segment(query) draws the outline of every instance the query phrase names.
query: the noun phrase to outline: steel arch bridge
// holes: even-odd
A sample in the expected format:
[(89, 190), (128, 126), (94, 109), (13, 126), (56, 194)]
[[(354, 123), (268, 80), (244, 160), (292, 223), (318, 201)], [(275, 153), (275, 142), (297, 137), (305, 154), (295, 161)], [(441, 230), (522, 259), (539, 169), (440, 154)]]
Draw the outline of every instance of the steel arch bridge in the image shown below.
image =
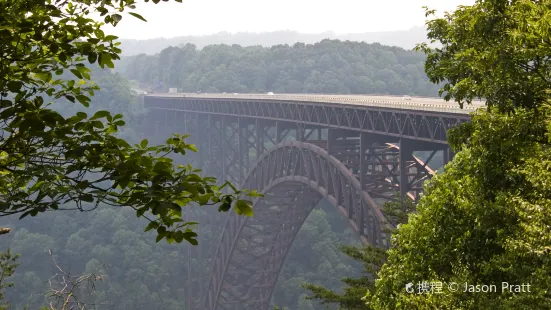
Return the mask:
[(307, 96), (289, 95), (273, 97), (257, 95), (228, 96), (218, 95), (181, 95), (165, 94), (144, 97), (152, 130), (165, 136), (175, 132), (189, 133), (191, 142), (197, 145), (199, 152), (193, 161), (206, 173), (249, 189), (255, 189), (264, 193), (265, 197), (254, 201), (255, 216), (251, 218), (241, 217), (232, 212), (218, 225), (223, 228), (218, 246), (207, 259), (212, 268), (200, 277), (209, 283), (205, 289), (198, 289), (195, 307), (199, 309), (267, 309), (281, 268), (293, 240), (307, 216), (320, 200), (325, 198), (346, 217), (363, 242), (383, 247), (388, 247), (388, 237), (385, 233), (388, 224), (379, 208), (381, 202), (407, 196), (416, 201), (422, 192), (422, 183), (434, 174), (434, 159), (440, 156), (440, 166), (448, 162), (452, 155), (446, 142), (446, 132), (448, 128), (469, 120), (470, 116), (463, 111), (442, 103), (428, 103), (423, 99), (403, 103), (393, 98), (364, 98), (340, 96)]

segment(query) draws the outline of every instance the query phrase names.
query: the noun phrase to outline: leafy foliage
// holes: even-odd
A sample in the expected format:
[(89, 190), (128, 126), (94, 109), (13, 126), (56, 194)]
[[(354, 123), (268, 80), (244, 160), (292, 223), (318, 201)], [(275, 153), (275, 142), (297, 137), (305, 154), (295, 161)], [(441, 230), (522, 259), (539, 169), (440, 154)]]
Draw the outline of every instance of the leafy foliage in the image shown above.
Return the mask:
[[(551, 299), (548, 286), (551, 280), (551, 252), (551, 193), (547, 184), (551, 179), (550, 167), (551, 153), (549, 147), (540, 143), (542, 129), (546, 124), (546, 118), (539, 116), (533, 111), (517, 110), (515, 115), (505, 115), (483, 112), (473, 117), (469, 142), (447, 167), (446, 172), (434, 178), (417, 207), (417, 213), (411, 216), (409, 223), (401, 226), (395, 235), (387, 264), (381, 270), (371, 305), (375, 309), (408, 309), (412, 308), (464, 309), (497, 307), (501, 309), (544, 309)], [(406, 283), (417, 283), (424, 281), (436, 281), (446, 283), (494, 284), (501, 289), (501, 283), (520, 284), (531, 283), (531, 293), (472, 294), (446, 291), (442, 294), (407, 294), (404, 289)]]
[[(195, 151), (195, 146), (185, 143), (186, 135), (175, 135), (167, 139), (165, 144), (151, 147), (146, 139), (134, 147), (115, 135), (124, 123), (121, 114), (112, 115), (107, 110), (100, 110), (91, 115), (81, 112), (65, 117), (51, 108), (46, 102), (48, 98), (67, 100), (88, 107), (92, 96), (100, 88), (87, 82), (91, 72), (86, 63), (112, 68), (121, 51), (114, 42), (118, 37), (105, 34), (101, 29), (102, 24), (88, 17), (98, 11), (106, 24), (116, 25), (122, 18), (121, 12), (134, 6), (134, 0), (115, 1), (84, 1), (76, 2), (48, 1), (44, 3), (12, 0), (1, 0), (2, 14), (0, 29), (0, 121), (2, 128), (0, 139), (0, 215), (34, 216), (44, 211), (74, 208), (82, 211), (94, 209), (100, 204), (134, 208), (138, 217), (148, 217), (150, 223), (147, 228), (157, 230), (157, 240), (196, 242), (196, 235), (182, 219), (182, 207), (194, 203), (202, 205), (221, 204), (220, 210), (226, 211), (237, 198), (246, 192), (241, 191), (225, 194), (215, 184), (215, 179), (198, 175), (199, 171), (188, 165), (175, 166), (169, 154), (185, 155), (188, 151)], [(250, 209), (238, 208), (239, 212), (251, 215)], [(75, 76), (70, 79), (63, 77), (65, 71)]]
[(7, 288), (13, 287), (14, 284), (11, 282), (6, 282), (7, 278), (11, 277), (14, 273), (18, 265), (16, 261), (19, 255), (13, 255), (9, 249), (6, 251), (0, 253), (0, 301), (2, 301), (2, 304), (0, 304), (0, 309), (5, 310), (9, 309), (9, 303), (5, 302), (4, 295), (4, 289)]
[[(366, 291), (371, 292), (375, 292), (375, 280), (380, 269), (386, 261), (388, 256), (386, 250), (374, 246), (368, 245), (363, 247), (353, 246), (341, 246), (340, 249), (344, 254), (363, 264), (363, 273), (361, 277), (357, 278), (348, 277), (341, 280), (346, 286), (342, 294), (326, 287), (309, 283), (302, 285), (308, 290), (313, 294), (306, 299), (320, 299), (322, 304), (337, 304), (339, 309), (348, 310), (353, 310), (370, 309), (363, 300)], [(408, 218), (408, 214), (415, 211), (415, 205), (411, 200), (406, 198), (404, 201), (388, 201), (383, 204), (382, 209), (385, 215), (394, 226), (401, 224), (407, 223)]]
[[(551, 301), (549, 286), (551, 282), (551, 183), (550, 121), (548, 66), (550, 1), (477, 1), (474, 6), (461, 8), (453, 14), (429, 22), (430, 36), (443, 44), (443, 48), (431, 49), (421, 46), (428, 54), (427, 71), (433, 82), (448, 80), (443, 89), (448, 99), (452, 98), (459, 102), (483, 95), (497, 111), (480, 111), (473, 116), (472, 122), (456, 127), (449, 132), (449, 142), (458, 153), (445, 172), (432, 179), (417, 207), (417, 213), (410, 215), (409, 223), (401, 226), (393, 238), (388, 260), (379, 273), (375, 291), (367, 294), (368, 305), (374, 309), (485, 309), (489, 308), (510, 309), (547, 309)], [(405, 291), (405, 284), (426, 282), (443, 282), (444, 293), (422, 294), (410, 294)], [(453, 282), (463, 285), (496, 285), (498, 293), (472, 293), (446, 290), (446, 285)], [(530, 292), (517, 293), (501, 289), (503, 281), (513, 285), (530, 284)]]
[[(418, 45), (417, 49), (422, 50), (427, 54), (426, 71), (431, 81), (435, 83), (444, 83), (441, 92), (447, 100), (454, 99), (462, 105), (464, 101), (470, 102), (477, 97), (487, 98), (487, 104), (491, 107), (495, 106), (501, 111), (510, 111), (518, 107), (537, 108), (549, 98), (546, 92), (551, 81), (549, 74), (551, 67), (551, 40), (549, 36), (551, 20), (551, 8), (548, 1), (517, 0), (513, 1), (491, 0), (479, 0), (472, 6), (460, 6), (452, 13), (446, 13), (445, 18), (436, 18), (427, 22), (428, 30), (428, 38), (441, 44), (441, 47), (431, 48), (424, 44)], [(427, 17), (432, 15), (435, 11), (427, 9)]]
[[(49, 212), (39, 217), (28, 217), (18, 221), (16, 217), (8, 218), (6, 224), (15, 232), (0, 238), (0, 247), (12, 246), (12, 252), (20, 253), (19, 266), (11, 281), (15, 283), (14, 288), (7, 291), (6, 296), (14, 309), (38, 309), (48, 303), (50, 287), (48, 280), (58, 271), (47, 251), (51, 248), (58, 265), (76, 275), (92, 274), (101, 266), (105, 278), (96, 284), (92, 295), (86, 285), (76, 296), (83, 302), (104, 307), (124, 310), (145, 309), (166, 309), (173, 310), (186, 309), (188, 304), (187, 293), (190, 286), (197, 295), (202, 285), (208, 284), (210, 262), (198, 256), (187, 257), (190, 250), (203, 249), (211, 244), (215, 252), (220, 228), (202, 221), (197, 226), (199, 246), (158, 243), (142, 231), (146, 220), (135, 217), (130, 208), (112, 208), (105, 206), (93, 212), (79, 214), (72, 212)], [(361, 267), (338, 251), (337, 244), (356, 244), (358, 239), (348, 226), (347, 221), (325, 201), (309, 216), (297, 236), (284, 265), (274, 292), (274, 302), (293, 310), (310, 310), (319, 308), (316, 302), (304, 299), (306, 290), (301, 287), (302, 282), (313, 282), (337, 290), (341, 285), (339, 277), (356, 275)], [(194, 208), (193, 212), (217, 213), (213, 209)], [(210, 252), (204, 251), (203, 258), (209, 257)], [(204, 303), (199, 303), (195, 306), (200, 309)]]
[(342, 246), (341, 251), (348, 256), (362, 263), (364, 268), (364, 275), (359, 278), (345, 278), (340, 280), (347, 285), (342, 294), (336, 292), (319, 285), (305, 284), (304, 287), (312, 292), (312, 296), (307, 297), (307, 299), (318, 299), (322, 300), (322, 304), (337, 304), (340, 309), (357, 310), (368, 309), (362, 299), (365, 294), (366, 290), (373, 291), (374, 289), (375, 277), (378, 271), (386, 259), (386, 254), (385, 250), (372, 246), (367, 246), (363, 248), (348, 246)]
[(243, 46), (259, 46), (270, 47), (276, 45), (283, 45), (285, 44), (292, 45), (299, 41), (306, 44), (312, 44), (327, 39), (337, 39), (343, 41), (372, 42), (378, 42), (386, 46), (397, 46), (406, 49), (410, 49), (420, 42), (427, 41), (425, 27), (417, 26), (407, 30), (383, 32), (372, 32), (348, 34), (337, 34), (329, 32), (313, 34), (306, 34), (288, 30), (280, 31), (254, 33), (248, 32), (240, 32), (234, 33), (222, 32), (210, 35), (190, 36), (182, 36), (167, 38), (155, 38), (142, 40), (126, 39), (121, 39), (122, 56), (129, 56), (143, 54), (155, 54), (170, 46), (179, 46), (188, 43), (195, 44), (199, 50), (206, 46), (216, 44), (226, 44), (231, 45), (235, 44)]
[(211, 45), (198, 50), (195, 45), (187, 44), (183, 46), (166, 48), (156, 55), (140, 55), (122, 58), (126, 69), (122, 72), (129, 78), (153, 88), (161, 85), (158, 91), (165, 91), (171, 87), (179, 88), (185, 92), (203, 91), (212, 93), (223, 92), (254, 93), (274, 91), (280, 93), (320, 93), (367, 94), (372, 93), (402, 95), (436, 96), (438, 87), (430, 83), (423, 71), (424, 56), (420, 53), (405, 50), (401, 48), (347, 41), (324, 40), (315, 44), (278, 45), (268, 48), (258, 46), (250, 47), (242, 47), (238, 45)]

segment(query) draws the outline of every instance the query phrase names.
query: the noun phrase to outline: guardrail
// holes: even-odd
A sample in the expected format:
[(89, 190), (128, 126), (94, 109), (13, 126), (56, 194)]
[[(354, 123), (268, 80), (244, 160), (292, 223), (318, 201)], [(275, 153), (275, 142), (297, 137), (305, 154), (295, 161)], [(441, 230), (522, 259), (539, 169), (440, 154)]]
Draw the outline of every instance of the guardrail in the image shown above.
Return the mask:
[(437, 99), (412, 97), (410, 101), (405, 99), (391, 100), (395, 98), (391, 98), (380, 96), (373, 96), (373, 99), (367, 98), (361, 98), (369, 96), (339, 95), (313, 95), (291, 94), (268, 95), (262, 94), (205, 94), (183, 93), (153, 93), (145, 96), (158, 97), (177, 97), (198, 98), (221, 99), (253, 99), (267, 101), (272, 100), (276, 101), (289, 100), (325, 103), (332, 103), (379, 107), (399, 109), (418, 110), (459, 114), (468, 114), (476, 110), (485, 106), (483, 103), (477, 103), (470, 105), (465, 105), (462, 110), (457, 103), (447, 103), (442, 100), (443, 103), (429, 102), (422, 101), (441, 101)]

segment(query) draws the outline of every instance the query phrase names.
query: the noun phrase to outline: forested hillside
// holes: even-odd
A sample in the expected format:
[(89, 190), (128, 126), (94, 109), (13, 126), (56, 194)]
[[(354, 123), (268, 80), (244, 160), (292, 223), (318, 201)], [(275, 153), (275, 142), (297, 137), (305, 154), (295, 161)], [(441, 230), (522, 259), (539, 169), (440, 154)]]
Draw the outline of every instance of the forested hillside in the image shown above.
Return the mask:
[(356, 41), (370, 43), (379, 43), (384, 45), (401, 47), (407, 49), (412, 49), (416, 44), (426, 41), (426, 30), (422, 27), (414, 27), (408, 30), (380, 32), (337, 34), (333, 32), (328, 32), (312, 34), (302, 33), (294, 31), (280, 31), (257, 33), (237, 33), (233, 34), (226, 32), (222, 32), (210, 35), (200, 36), (185, 36), (169, 38), (159, 38), (143, 40), (125, 39), (121, 39), (122, 56), (131, 56), (141, 54), (155, 54), (170, 46), (178, 46), (188, 44), (194, 44), (200, 49), (206, 46), (216, 44), (226, 44), (231, 45), (236, 44), (244, 46), (254, 46), (258, 45), (266, 47), (270, 47), (275, 45), (286, 44), (292, 45), (298, 42), (302, 42), (308, 44), (312, 44), (327, 39), (331, 39)]
[[(97, 210), (89, 213), (67, 212), (48, 214), (41, 218), (31, 218), (18, 221), (14, 217), (8, 224), (15, 231), (0, 240), (3, 249), (11, 247), (12, 252), (21, 254), (17, 271), (11, 279), (16, 285), (7, 291), (7, 299), (15, 309), (37, 309), (45, 304), (50, 287), (48, 280), (58, 272), (47, 250), (51, 250), (60, 265), (75, 276), (90, 272), (105, 275), (103, 281), (97, 281), (95, 291), (82, 290), (78, 295), (84, 302), (99, 305), (99, 309), (141, 310), (178, 310), (187, 309), (187, 294), (188, 284), (205, 284), (188, 277), (188, 263), (192, 268), (208, 270), (209, 266), (202, 265), (195, 261), (189, 261), (187, 254), (191, 245), (155, 243), (154, 236), (143, 232), (144, 221), (138, 220), (133, 211), (102, 206)], [(354, 238), (346, 223), (336, 211), (324, 208), (313, 212), (302, 228), (285, 263), (274, 294), (274, 303), (292, 310), (315, 310), (317, 302), (304, 300), (307, 291), (300, 286), (305, 282), (315, 282), (333, 289), (341, 288), (340, 277), (357, 275), (361, 268), (339, 252), (337, 246), (341, 243), (350, 243)], [(214, 237), (201, 225), (202, 242), (214, 242)]]
[(186, 93), (198, 91), (214, 93), (218, 92), (259, 93), (272, 91), (279, 93), (323, 93), (412, 95), (433, 97), (438, 96), (438, 86), (430, 83), (424, 72), (424, 54), (395, 47), (346, 41), (324, 40), (315, 44), (297, 43), (291, 46), (280, 45), (269, 48), (257, 46), (249, 47), (221, 45), (211, 45), (199, 50), (194, 45), (188, 44), (182, 47), (169, 47), (154, 55), (139, 55), (123, 59), (117, 69), (129, 78), (148, 86), (161, 84), (164, 91), (171, 87), (179, 88)]

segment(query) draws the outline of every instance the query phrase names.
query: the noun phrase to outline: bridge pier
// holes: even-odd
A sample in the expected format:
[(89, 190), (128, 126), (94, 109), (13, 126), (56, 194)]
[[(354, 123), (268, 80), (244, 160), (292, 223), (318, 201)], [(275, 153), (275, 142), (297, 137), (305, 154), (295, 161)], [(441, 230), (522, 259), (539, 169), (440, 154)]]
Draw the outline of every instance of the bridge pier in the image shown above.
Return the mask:
[(399, 144), (400, 148), (399, 149), (399, 180), (400, 196), (400, 200), (405, 199), (410, 189), (409, 182), (409, 177), (408, 173), (409, 171), (408, 166), (408, 162), (410, 162), (412, 158), (413, 154), (413, 147), (411, 141), (401, 138)]

